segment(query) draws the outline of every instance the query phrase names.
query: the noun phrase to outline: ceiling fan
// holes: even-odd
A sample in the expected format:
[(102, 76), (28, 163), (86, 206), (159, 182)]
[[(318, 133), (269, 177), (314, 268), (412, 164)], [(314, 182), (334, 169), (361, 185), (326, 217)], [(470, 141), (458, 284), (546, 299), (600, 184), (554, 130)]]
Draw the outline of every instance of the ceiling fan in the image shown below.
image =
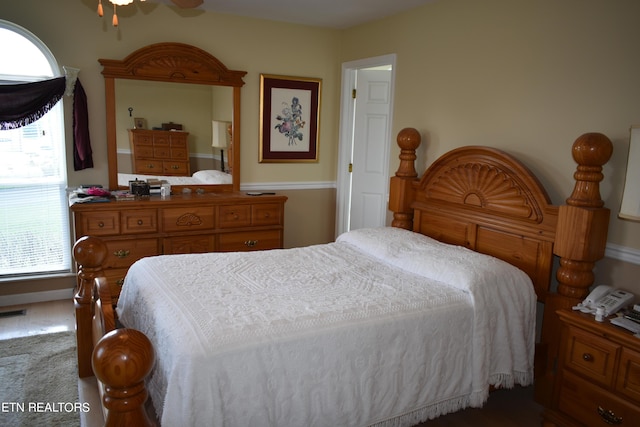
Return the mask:
[[(203, 3), (203, 0), (171, 0), (171, 2), (180, 8), (184, 9), (188, 9), (195, 8), (199, 6)], [(116, 10), (116, 6), (124, 6), (132, 3), (134, 0), (109, 0), (114, 6), (114, 13), (112, 22), (113, 26), (118, 26), (118, 20)], [(97, 11), (99, 16), (102, 17), (103, 13), (102, 0), (98, 0), (98, 7)], [(146, 0), (139, 0), (144, 1)]]

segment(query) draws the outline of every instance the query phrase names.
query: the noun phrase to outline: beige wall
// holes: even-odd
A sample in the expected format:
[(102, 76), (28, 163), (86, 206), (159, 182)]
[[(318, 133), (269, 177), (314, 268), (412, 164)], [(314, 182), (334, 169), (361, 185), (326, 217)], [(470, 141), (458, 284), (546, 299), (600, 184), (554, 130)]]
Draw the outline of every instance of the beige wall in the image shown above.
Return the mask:
[[(572, 190), (575, 164), (571, 156), (571, 146), (577, 137), (586, 132), (601, 132), (612, 140), (614, 147), (613, 159), (604, 167), (605, 180), (601, 187), (602, 198), (612, 211), (609, 233), (609, 242), (640, 251), (640, 224), (617, 219), (626, 166), (630, 126), (640, 124), (640, 58), (638, 54), (640, 3), (636, 0), (607, 1), (603, 0), (438, 0), (408, 12), (349, 30), (342, 39), (342, 62), (392, 53), (397, 53), (395, 92), (394, 133), (405, 127), (417, 127), (423, 134), (423, 146), (419, 162), (422, 170), (438, 156), (455, 147), (474, 144), (488, 145), (504, 149), (517, 155), (539, 176), (555, 204), (563, 203)], [(637, 274), (602, 274), (597, 279), (640, 293)], [(397, 159), (397, 152), (390, 157)]]
[[(104, 88), (98, 58), (122, 58), (133, 50), (148, 44), (164, 41), (190, 43), (210, 52), (232, 69), (247, 70), (242, 97), (242, 182), (248, 184), (295, 182), (332, 182), (336, 180), (341, 63), (391, 53), (397, 53), (395, 93), (394, 133), (407, 126), (419, 128), (425, 138), (418, 164), (422, 170), (437, 156), (459, 145), (484, 144), (502, 148), (517, 155), (542, 179), (554, 203), (561, 203), (571, 191), (575, 166), (569, 150), (574, 140), (584, 132), (602, 132), (614, 142), (614, 155), (604, 171), (606, 178), (602, 186), (602, 197), (613, 212), (609, 235), (610, 242), (640, 251), (640, 224), (616, 219), (627, 156), (629, 125), (640, 124), (640, 56), (636, 55), (640, 29), (635, 20), (640, 14), (640, 2), (633, 0), (440, 0), (396, 16), (344, 31), (323, 29), (208, 13), (185, 13), (181, 18), (174, 9), (149, 3), (120, 8), (120, 27), (114, 30), (107, 15), (101, 21), (95, 14), (97, 0), (57, 0), (53, 2), (25, 0), (0, 3), (0, 17), (28, 28), (49, 46), (61, 65), (77, 67), (89, 99), (90, 127), (96, 167), (91, 170), (69, 173), (70, 185), (107, 181), (104, 110)], [(258, 158), (259, 73), (323, 78), (320, 136), (320, 161), (315, 164), (259, 164)], [(328, 241), (334, 237), (335, 190), (287, 190), (285, 246), (289, 247)], [(606, 274), (623, 287), (637, 286), (631, 276)], [(390, 169), (395, 172), (398, 151), (394, 148)], [(104, 13), (111, 13), (107, 1)]]

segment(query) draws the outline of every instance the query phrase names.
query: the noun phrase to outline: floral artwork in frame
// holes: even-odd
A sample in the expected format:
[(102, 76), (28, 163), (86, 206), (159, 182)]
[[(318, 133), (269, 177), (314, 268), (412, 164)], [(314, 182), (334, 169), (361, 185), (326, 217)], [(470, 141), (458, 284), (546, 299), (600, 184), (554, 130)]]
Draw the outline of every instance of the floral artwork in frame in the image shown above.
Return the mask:
[(270, 75), (260, 74), (260, 162), (318, 162), (319, 121), (322, 79)]

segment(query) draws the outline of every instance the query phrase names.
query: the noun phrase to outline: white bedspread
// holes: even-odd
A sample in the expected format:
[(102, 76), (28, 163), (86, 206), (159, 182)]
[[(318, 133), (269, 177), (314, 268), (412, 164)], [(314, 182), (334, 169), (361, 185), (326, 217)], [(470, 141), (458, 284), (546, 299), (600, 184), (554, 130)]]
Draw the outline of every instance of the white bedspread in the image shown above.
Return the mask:
[(118, 313), (123, 324), (145, 332), (155, 346), (157, 359), (148, 387), (163, 426), (361, 426), (384, 423), (395, 417), (392, 425), (413, 425), (423, 420), (469, 406), (482, 406), (488, 395), (488, 385), (530, 384), (533, 380), (535, 300), (532, 284), (523, 272), (503, 262), (459, 247), (444, 245), (417, 234), (392, 228), (353, 231), (340, 237), (336, 243), (296, 249), (259, 252), (161, 256), (140, 260), (130, 268), (119, 300)]

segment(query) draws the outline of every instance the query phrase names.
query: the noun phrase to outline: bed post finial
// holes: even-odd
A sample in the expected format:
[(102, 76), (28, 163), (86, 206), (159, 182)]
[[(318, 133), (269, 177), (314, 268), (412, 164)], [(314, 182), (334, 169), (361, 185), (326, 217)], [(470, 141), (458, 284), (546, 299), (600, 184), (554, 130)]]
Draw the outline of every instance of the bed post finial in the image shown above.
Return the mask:
[(144, 381), (152, 369), (155, 358), (154, 351), (151, 343), (145, 335), (137, 330), (124, 328), (111, 331), (98, 341), (92, 358), (93, 366), (96, 376), (105, 386), (103, 400), (104, 406), (109, 412), (104, 426), (153, 426), (144, 406), (148, 396)]
[(76, 316), (76, 330), (78, 365), (78, 373), (81, 378), (93, 376), (93, 371), (91, 365), (91, 354), (93, 349), (92, 326), (93, 311), (92, 307), (94, 279), (103, 274), (102, 265), (107, 255), (107, 247), (99, 238), (84, 236), (75, 243), (73, 249), (74, 259), (78, 265), (77, 281), (74, 299), (74, 304)]
[(573, 299), (581, 299), (585, 297), (594, 280), (593, 269), (596, 261), (604, 257), (610, 213), (609, 209), (603, 207), (604, 203), (600, 196), (599, 183), (603, 180), (602, 167), (611, 157), (613, 146), (609, 138), (599, 133), (585, 133), (574, 142), (572, 149), (573, 158), (578, 164), (574, 177), (576, 181), (573, 192), (566, 201), (566, 205), (560, 206), (554, 253), (560, 257), (560, 266), (556, 275), (559, 283), (558, 294)]
[(400, 163), (395, 175), (390, 181), (390, 187), (389, 208), (393, 213), (393, 218), (391, 226), (410, 230), (413, 229), (413, 211), (410, 204), (413, 199), (413, 184), (416, 180), (418, 175), (415, 168), (416, 150), (419, 146), (421, 142), (421, 135), (415, 128), (404, 128), (398, 134), (397, 139), (397, 143), (401, 150), (399, 157)]
[(600, 199), (599, 182), (603, 180), (602, 166), (607, 163), (612, 154), (613, 148), (612, 142), (605, 135), (598, 133), (586, 133), (579, 137), (574, 143), (572, 147), (572, 156), (578, 165), (574, 177), (576, 183), (572, 194), (566, 201), (567, 205), (599, 208), (604, 206), (604, 201)]

